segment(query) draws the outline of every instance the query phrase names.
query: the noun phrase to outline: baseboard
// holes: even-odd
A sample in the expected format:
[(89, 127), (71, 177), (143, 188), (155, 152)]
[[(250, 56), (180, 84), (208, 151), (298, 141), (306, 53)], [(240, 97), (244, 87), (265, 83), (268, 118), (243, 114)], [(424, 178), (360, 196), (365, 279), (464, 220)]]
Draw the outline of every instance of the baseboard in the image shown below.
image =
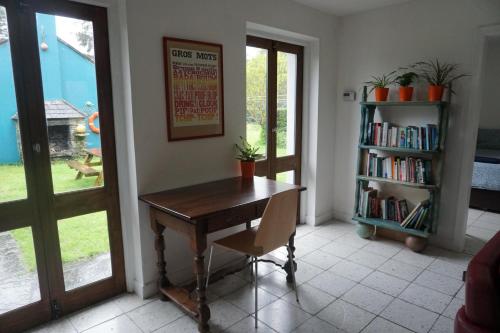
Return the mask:
[(333, 218), (336, 220), (348, 223), (354, 223), (352, 219), (352, 214), (336, 210), (333, 210)]
[(319, 225), (323, 223), (333, 219), (334, 215), (334, 211), (330, 210), (320, 215), (316, 215), (314, 219), (314, 225)]
[(155, 281), (150, 281), (144, 284), (140, 283), (139, 281), (135, 281), (134, 284), (134, 291), (140, 298), (145, 299), (149, 298), (157, 294), (158, 291), (157, 280), (153, 280)]

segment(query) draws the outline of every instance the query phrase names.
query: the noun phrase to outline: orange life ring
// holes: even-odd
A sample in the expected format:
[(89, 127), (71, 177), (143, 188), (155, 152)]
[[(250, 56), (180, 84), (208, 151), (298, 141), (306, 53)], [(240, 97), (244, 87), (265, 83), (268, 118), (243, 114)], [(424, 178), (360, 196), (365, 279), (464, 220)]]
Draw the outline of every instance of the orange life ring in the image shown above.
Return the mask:
[(100, 134), (100, 128), (96, 127), (94, 124), (94, 120), (99, 116), (98, 112), (94, 112), (88, 119), (88, 124), (91, 131), (96, 134)]

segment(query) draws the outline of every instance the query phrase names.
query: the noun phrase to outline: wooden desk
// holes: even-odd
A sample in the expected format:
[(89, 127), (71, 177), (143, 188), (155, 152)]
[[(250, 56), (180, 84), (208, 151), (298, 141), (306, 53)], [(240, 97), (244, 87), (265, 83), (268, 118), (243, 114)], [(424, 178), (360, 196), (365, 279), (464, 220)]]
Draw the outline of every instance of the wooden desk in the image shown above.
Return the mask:
[[(159, 272), (159, 286), (163, 300), (172, 300), (186, 312), (198, 321), (199, 332), (209, 332), (208, 322), (210, 318), (210, 311), (206, 302), (205, 285), (204, 252), (207, 246), (207, 234), (241, 224), (246, 224), (250, 228), (250, 221), (261, 217), (270, 197), (274, 194), (295, 188), (305, 191), (305, 188), (258, 177), (248, 180), (239, 177), (139, 196), (141, 200), (150, 206), (151, 227), (155, 234), (155, 247), (157, 254), (157, 264)], [(175, 286), (168, 280), (164, 255), (164, 243), (163, 232), (166, 227), (185, 235), (189, 238), (191, 248), (194, 253), (194, 263), (193, 268), (196, 278), (196, 300), (191, 297), (189, 289)], [(289, 241), (294, 252), (294, 234)], [(288, 264), (288, 275), (290, 275), (290, 269)]]

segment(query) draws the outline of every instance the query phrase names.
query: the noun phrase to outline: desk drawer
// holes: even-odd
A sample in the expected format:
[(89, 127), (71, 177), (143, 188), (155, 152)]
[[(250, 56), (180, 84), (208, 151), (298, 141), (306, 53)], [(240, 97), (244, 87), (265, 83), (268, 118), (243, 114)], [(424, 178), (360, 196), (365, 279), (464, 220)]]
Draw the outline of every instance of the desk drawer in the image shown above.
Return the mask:
[(224, 229), (241, 224), (242, 224), (257, 218), (256, 212), (257, 204), (251, 204), (240, 207), (234, 208), (225, 212), (218, 214), (214, 215), (206, 219), (207, 229), (207, 233), (209, 233)]
[(256, 205), (256, 218), (261, 218), (264, 212), (268, 202), (268, 200), (262, 200), (264, 201), (259, 201)]

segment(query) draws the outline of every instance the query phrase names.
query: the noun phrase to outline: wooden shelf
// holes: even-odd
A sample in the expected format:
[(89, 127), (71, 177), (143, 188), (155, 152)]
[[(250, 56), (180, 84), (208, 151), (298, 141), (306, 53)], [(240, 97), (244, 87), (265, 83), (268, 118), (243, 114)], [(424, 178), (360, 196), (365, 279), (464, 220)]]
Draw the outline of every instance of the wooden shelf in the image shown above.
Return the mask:
[(444, 101), (438, 101), (434, 102), (426, 101), (410, 101), (406, 102), (392, 101), (379, 102), (371, 101), (363, 101), (359, 103), (362, 105), (368, 106), (385, 107), (428, 107), (433, 106), (438, 107), (443, 107), (447, 105), (448, 103)]
[(382, 146), (370, 145), (360, 144), (359, 147), (361, 149), (371, 149), (385, 151), (396, 153), (400, 153), (419, 154), (440, 154), (441, 152), (442, 151), (436, 150), (424, 150), (408, 148), (396, 147), (390, 147)]
[(409, 182), (401, 181), (388, 178), (376, 177), (371, 177), (362, 175), (358, 175), (356, 178), (357, 180), (372, 181), (378, 182), (395, 184), (413, 188), (431, 190), (437, 190), (439, 186), (432, 184), (424, 184)]
[(358, 222), (380, 227), (416, 236), (426, 238), (428, 238), (430, 233), (426, 230), (418, 230), (410, 228), (405, 228), (401, 226), (398, 222), (394, 221), (377, 218), (365, 218), (357, 216), (354, 216), (352, 219)]

